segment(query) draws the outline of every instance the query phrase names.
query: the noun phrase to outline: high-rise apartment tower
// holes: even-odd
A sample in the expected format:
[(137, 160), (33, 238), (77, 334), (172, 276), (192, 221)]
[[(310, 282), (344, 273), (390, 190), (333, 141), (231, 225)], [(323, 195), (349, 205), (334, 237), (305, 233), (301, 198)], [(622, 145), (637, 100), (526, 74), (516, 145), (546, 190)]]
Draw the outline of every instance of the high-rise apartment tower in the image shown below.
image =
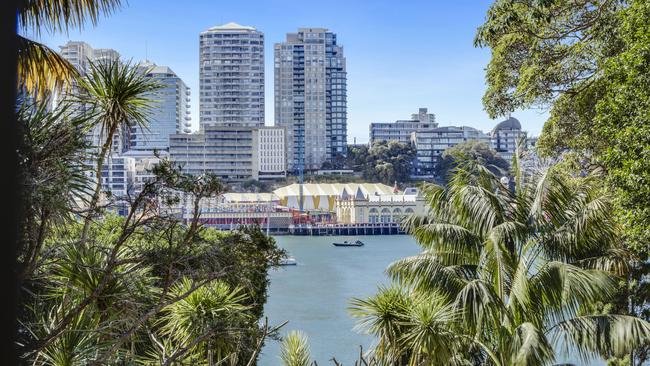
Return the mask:
[(169, 148), (169, 136), (174, 134), (191, 132), (190, 101), (190, 90), (183, 81), (168, 66), (159, 66), (146, 61), (139, 64), (143, 71), (147, 73), (147, 77), (154, 79), (161, 87), (150, 96), (154, 103), (149, 117), (147, 126), (133, 126), (130, 136), (130, 150), (145, 151), (157, 150), (166, 152)]
[(295, 171), (302, 169), (319, 169), (324, 162), (332, 160), (336, 155), (345, 155), (347, 147), (347, 87), (346, 60), (343, 53), (343, 47), (337, 44), (336, 34), (324, 28), (300, 28), (297, 33), (288, 33), (285, 42), (276, 44), (274, 48), (274, 76), (275, 124), (287, 130), (287, 159), (288, 169)]
[(200, 69), (199, 92), (200, 126), (211, 126), (256, 127), (264, 126), (264, 34), (252, 27), (244, 26), (234, 23), (229, 23), (224, 25), (210, 28), (200, 34)]

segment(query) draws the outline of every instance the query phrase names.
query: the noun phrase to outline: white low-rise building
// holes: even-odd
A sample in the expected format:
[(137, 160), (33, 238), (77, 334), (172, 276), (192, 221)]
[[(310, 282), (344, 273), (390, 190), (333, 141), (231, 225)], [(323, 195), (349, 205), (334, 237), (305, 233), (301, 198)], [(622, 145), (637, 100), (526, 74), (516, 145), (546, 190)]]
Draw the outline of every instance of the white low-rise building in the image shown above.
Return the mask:
[(506, 160), (511, 162), (518, 143), (520, 139), (526, 139), (527, 133), (523, 131), (520, 123), (515, 117), (509, 117), (509, 118), (497, 124), (490, 134), (492, 146), (497, 152), (500, 155)]
[(277, 179), (286, 177), (286, 129), (279, 127), (264, 127), (254, 130), (253, 140), (253, 150), (256, 157), (256, 164), (255, 168), (259, 180)]
[(337, 222), (344, 224), (356, 224), (369, 223), (373, 224), (384, 223), (399, 223), (405, 217), (416, 214), (421, 215), (426, 212), (426, 205), (424, 199), (416, 188), (409, 188), (402, 192), (394, 193), (383, 195), (366, 195), (360, 190), (351, 195), (344, 195), (336, 201)]

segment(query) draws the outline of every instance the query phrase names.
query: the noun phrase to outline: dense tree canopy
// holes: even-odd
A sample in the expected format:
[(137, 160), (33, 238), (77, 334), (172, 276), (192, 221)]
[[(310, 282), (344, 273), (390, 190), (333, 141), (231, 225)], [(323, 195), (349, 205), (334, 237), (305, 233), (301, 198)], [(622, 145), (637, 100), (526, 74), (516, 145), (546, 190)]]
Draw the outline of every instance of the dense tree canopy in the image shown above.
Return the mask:
[(448, 181), (449, 176), (460, 163), (469, 160), (486, 166), (489, 170), (495, 174), (503, 176), (508, 174), (509, 164), (507, 161), (497, 154), (497, 152), (484, 142), (474, 140), (470, 140), (459, 144), (445, 150), (440, 161), (436, 167), (436, 175), (444, 182)]
[(568, 350), (579, 356), (582, 365), (602, 357), (623, 356), (650, 340), (650, 323), (630, 315), (600, 312), (592, 305), (616, 298), (618, 276), (627, 273), (629, 256), (618, 240), (615, 221), (610, 217), (611, 201), (591, 177), (573, 178), (554, 168), (533, 174), (523, 173), (522, 169), (515, 168), (514, 187), (503, 185), (499, 177), (481, 165), (470, 161), (458, 168), (446, 187), (426, 183), (423, 188), (430, 210), (427, 214), (411, 216), (405, 223), (406, 230), (415, 237), (423, 250), (421, 254), (400, 260), (390, 265), (387, 272), (395, 282), (390, 286), (380, 288), (377, 294), (366, 299), (355, 299), (352, 304), (352, 314), (359, 318), (359, 324), (378, 339), (374, 354), (386, 365), (551, 365), (559, 363)]
[[(601, 186), (615, 196), (612, 213), (622, 228), (621, 235), (626, 246), (642, 259), (647, 259), (650, 249), (650, 2), (643, 0), (612, 1), (570, 0), (525, 1), (497, 0), (489, 10), (486, 23), (480, 27), (476, 39), (476, 45), (492, 48), (492, 56), (486, 75), (488, 89), (484, 97), (485, 109), (493, 116), (503, 115), (518, 108), (539, 106), (550, 110), (550, 118), (545, 124), (538, 143), (538, 153), (544, 157), (563, 157), (565, 168), (574, 173), (584, 174), (595, 169), (602, 172)], [(648, 298), (645, 281), (640, 280), (647, 269), (644, 261), (639, 261), (622, 293), (630, 291), (627, 299), (619, 302), (619, 307), (648, 318), (647, 309)], [(638, 355), (636, 362), (642, 362), (646, 353)]]
[(386, 184), (390, 184), (409, 181), (413, 170), (413, 165), (415, 157), (415, 149), (412, 145), (393, 141), (380, 141), (372, 144), (370, 147), (364, 145), (350, 147), (348, 151), (348, 166), (358, 171), (361, 171), (365, 180), (373, 182), (380, 182)]
[(648, 131), (650, 118), (649, 86), (650, 6), (647, 1), (599, 1), (577, 0), (529, 1), (498, 0), (491, 6), (486, 23), (478, 29), (476, 44), (492, 48), (492, 58), (487, 70), (488, 89), (484, 97), (485, 109), (493, 116), (503, 115), (518, 108), (535, 106), (550, 107), (551, 116), (545, 125), (538, 144), (540, 154), (550, 156), (570, 150), (582, 163), (579, 168), (588, 170), (596, 166), (605, 170), (608, 186), (616, 192), (620, 222), (626, 226), (628, 244), (642, 254), (646, 254), (650, 240), (650, 214), (648, 207), (650, 168), (647, 157), (650, 153), (650, 135)]
[[(24, 361), (36, 365), (134, 364), (155, 365), (205, 364), (252, 365), (269, 330), (259, 326), (268, 285), (268, 271), (284, 254), (257, 226), (224, 233), (202, 227), (199, 222), (202, 200), (220, 195), (225, 187), (212, 175), (193, 176), (183, 174), (166, 159), (152, 169), (153, 178), (144, 183), (141, 191), (125, 196), (110, 195), (86, 175), (89, 169), (87, 162), (99, 148), (88, 144), (85, 137), (89, 129), (114, 123), (124, 123), (133, 116), (113, 119), (118, 113), (103, 113), (91, 108), (80, 114), (80, 103), (86, 107), (95, 103), (91, 93), (82, 98), (64, 99), (51, 108), (46, 99), (20, 99), (17, 108), (23, 132), (18, 153), (21, 158), (21, 179), (24, 183), (23, 210), (18, 258), (21, 286), (18, 349)], [(138, 78), (111, 78), (110, 87), (102, 87), (102, 75), (94, 79), (97, 102), (115, 106), (137, 100), (137, 113), (144, 121), (148, 110), (143, 95), (149, 88), (135, 88), (130, 96), (122, 99), (104, 91), (129, 89)], [(171, 210), (185, 200), (189, 203), (190, 219), (186, 222)], [(112, 213), (119, 207), (128, 207), (126, 217), (117, 217)], [(134, 75), (132, 67), (125, 63), (118, 68), (126, 75)], [(103, 146), (99, 159), (110, 150), (110, 142), (100, 141)], [(96, 164), (95, 174), (102, 177), (102, 164)]]

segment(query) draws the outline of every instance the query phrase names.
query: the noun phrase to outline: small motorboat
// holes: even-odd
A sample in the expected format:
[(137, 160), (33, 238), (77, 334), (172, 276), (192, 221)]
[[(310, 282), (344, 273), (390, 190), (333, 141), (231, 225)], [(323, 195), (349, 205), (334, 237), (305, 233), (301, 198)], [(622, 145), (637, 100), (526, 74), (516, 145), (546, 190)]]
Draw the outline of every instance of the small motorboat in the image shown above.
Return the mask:
[(295, 258), (293, 257), (289, 257), (281, 259), (279, 264), (282, 266), (293, 265), (297, 265), (297, 262)]
[(333, 244), (334, 246), (347, 247), (359, 247), (364, 245), (363, 241), (357, 240), (353, 242), (350, 242), (346, 240), (347, 241), (345, 241), (341, 243), (334, 242)]

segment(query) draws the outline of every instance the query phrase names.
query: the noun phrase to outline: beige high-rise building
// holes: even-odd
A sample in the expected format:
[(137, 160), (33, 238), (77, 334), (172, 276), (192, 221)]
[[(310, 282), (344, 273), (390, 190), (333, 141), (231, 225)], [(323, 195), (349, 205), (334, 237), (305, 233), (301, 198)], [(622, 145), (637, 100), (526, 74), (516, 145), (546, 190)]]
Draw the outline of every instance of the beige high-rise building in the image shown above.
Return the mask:
[(81, 41), (68, 41), (65, 45), (59, 46), (61, 55), (69, 62), (84, 76), (89, 70), (89, 61), (97, 62), (103, 60), (116, 60), (120, 58), (120, 54), (116, 50), (108, 48), (93, 48), (88, 43)]
[(264, 125), (264, 108), (265, 104), (264, 87), (264, 34), (253, 27), (245, 26), (234, 23), (230, 23), (214, 27), (200, 33), (200, 68), (199, 93), (200, 125), (237, 126), (259, 127)]

